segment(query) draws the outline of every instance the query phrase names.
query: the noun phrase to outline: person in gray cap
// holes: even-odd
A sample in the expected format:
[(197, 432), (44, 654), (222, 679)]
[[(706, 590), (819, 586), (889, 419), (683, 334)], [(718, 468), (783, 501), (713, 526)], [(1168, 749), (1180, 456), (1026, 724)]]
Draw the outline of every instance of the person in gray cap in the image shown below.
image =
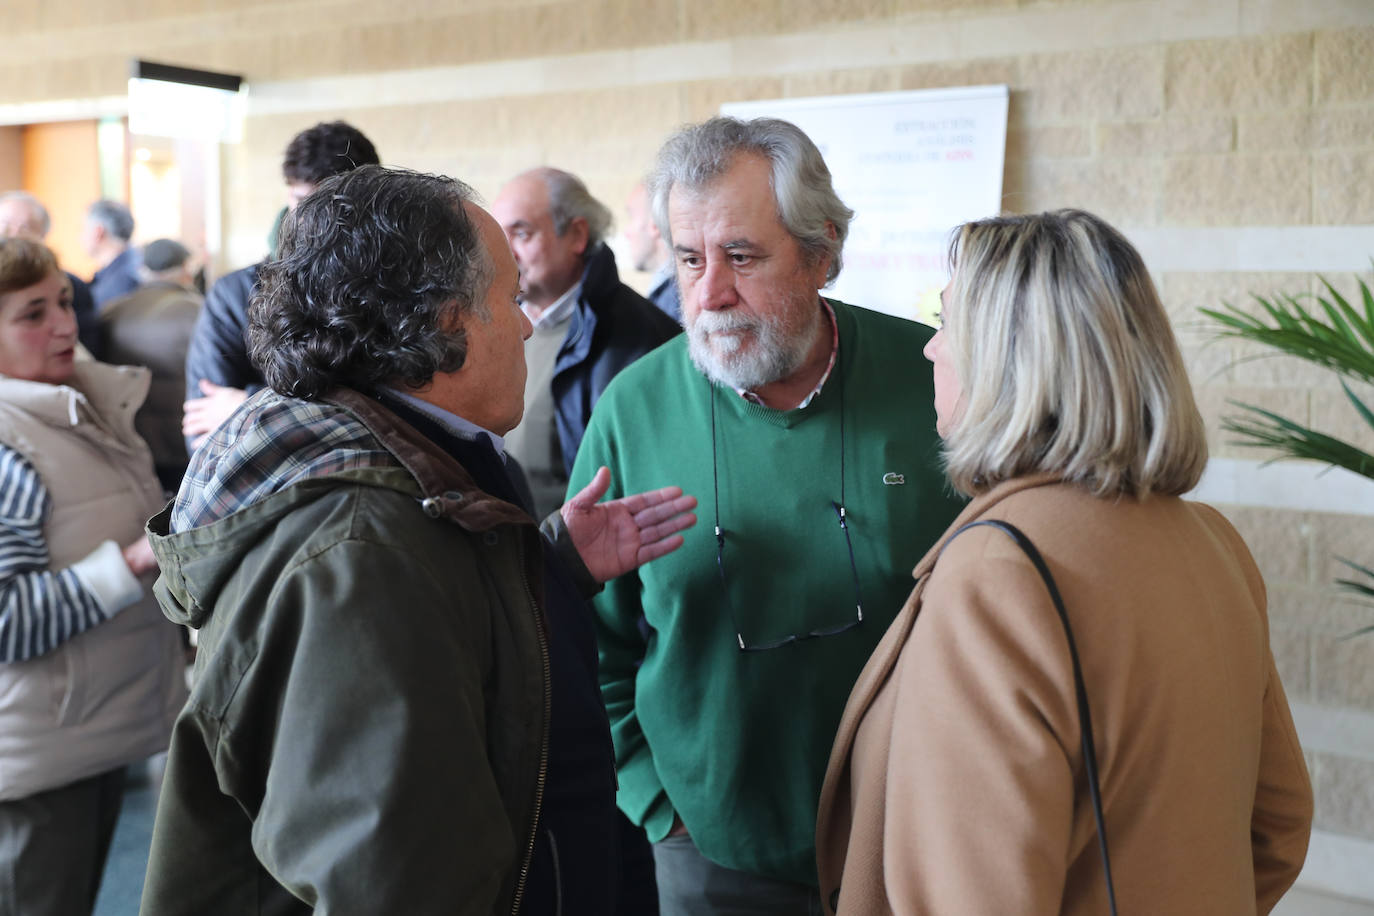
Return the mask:
[(194, 290), (192, 254), (182, 243), (171, 239), (157, 239), (143, 247), (140, 274), (144, 285), (108, 304), (99, 316), (102, 350), (108, 363), (147, 366), (153, 374), (148, 398), (135, 417), (135, 428), (150, 446), (159, 480), (167, 491), (176, 492), (186, 469), (188, 456), (181, 429), (185, 382), (185, 361), (192, 333), (203, 304), (203, 298)]

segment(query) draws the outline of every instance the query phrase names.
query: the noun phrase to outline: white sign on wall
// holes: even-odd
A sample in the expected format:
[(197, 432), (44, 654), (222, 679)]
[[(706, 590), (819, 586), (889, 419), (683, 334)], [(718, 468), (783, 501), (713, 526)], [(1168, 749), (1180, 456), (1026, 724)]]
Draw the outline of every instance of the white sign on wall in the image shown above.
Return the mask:
[(977, 87), (732, 103), (722, 106), (722, 114), (743, 118), (776, 117), (796, 123), (817, 145), (830, 168), (838, 195), (856, 213), (844, 251), (844, 268), (830, 293), (848, 302), (892, 314), (929, 321), (938, 309), (938, 293), (947, 280), (947, 250), (951, 230), (960, 223), (1000, 213), (1008, 102), (1007, 86)]

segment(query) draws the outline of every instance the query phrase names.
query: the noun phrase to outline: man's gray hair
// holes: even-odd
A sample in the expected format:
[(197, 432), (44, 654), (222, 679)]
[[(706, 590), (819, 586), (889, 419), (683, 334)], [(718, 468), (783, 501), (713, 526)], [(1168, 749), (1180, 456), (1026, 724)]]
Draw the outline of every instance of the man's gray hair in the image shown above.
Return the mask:
[(40, 235), (45, 237), (51, 229), (51, 218), (46, 208), (38, 198), (29, 192), (21, 190), (14, 190), (0, 194), (0, 203), (11, 201), (18, 201), (27, 204), (38, 217), (40, 228)]
[(810, 258), (830, 257), (827, 285), (837, 277), (842, 267), (842, 252), (853, 213), (835, 193), (830, 173), (818, 148), (804, 132), (790, 122), (771, 118), (744, 120), (731, 117), (716, 117), (699, 124), (686, 126), (670, 137), (661, 150), (649, 180), (655, 221), (665, 242), (672, 248), (667, 199), (675, 185), (696, 191), (708, 187), (730, 169), (739, 155), (751, 154), (765, 157), (771, 164), (771, 184), (780, 221)]
[(550, 196), (550, 211), (556, 234), (561, 237), (576, 218), (585, 220), (588, 227), (588, 251), (596, 247), (610, 231), (613, 220), (611, 211), (603, 204), (592, 196), (585, 184), (577, 177), (569, 173), (555, 168), (546, 167), (535, 170), (545, 183)]
[(89, 206), (87, 213), (87, 218), (101, 226), (110, 234), (126, 242), (132, 237), (134, 230), (134, 219), (128, 206), (117, 201), (102, 198)]

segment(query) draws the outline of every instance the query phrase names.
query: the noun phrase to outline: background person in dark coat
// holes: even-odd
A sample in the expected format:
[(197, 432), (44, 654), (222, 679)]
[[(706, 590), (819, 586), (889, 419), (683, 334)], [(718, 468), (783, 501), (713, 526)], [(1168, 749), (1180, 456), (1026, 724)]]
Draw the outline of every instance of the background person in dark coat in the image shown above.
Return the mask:
[(116, 364), (145, 366), (153, 372), (149, 396), (135, 417), (135, 427), (152, 451), (159, 480), (167, 491), (175, 493), (187, 468), (188, 456), (181, 430), (185, 384), (184, 369), (189, 342), (204, 300), (194, 289), (190, 253), (184, 245), (172, 239), (158, 239), (143, 247), (141, 272), (148, 280), (134, 292), (110, 302), (99, 315), (101, 343), (105, 361)]
[(582, 181), (565, 171), (542, 167), (518, 175), (499, 191), (491, 210), (506, 233), (520, 270), (523, 308), (535, 329), (527, 344), (526, 417), (509, 438), (509, 449), (525, 470), (540, 515), (562, 504), (569, 474), (593, 408), (610, 379), (634, 361), (678, 333), (681, 327), (620, 281), (613, 254), (603, 241), (612, 224), (611, 212), (592, 196)]
[(82, 245), (99, 266), (89, 283), (97, 312), (111, 301), (135, 290), (142, 282), (138, 270), (140, 259), (138, 250), (130, 246), (135, 224), (129, 207), (118, 201), (103, 199), (92, 204), (88, 209), (82, 236)]

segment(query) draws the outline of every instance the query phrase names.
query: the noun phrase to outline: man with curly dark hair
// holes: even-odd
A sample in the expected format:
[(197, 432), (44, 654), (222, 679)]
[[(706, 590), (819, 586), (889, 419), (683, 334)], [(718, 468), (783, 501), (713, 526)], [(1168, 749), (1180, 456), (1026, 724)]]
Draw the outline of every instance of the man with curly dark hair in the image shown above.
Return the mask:
[[(189, 450), (193, 450), (243, 403), (247, 396), (264, 387), (264, 380), (249, 360), (245, 339), (249, 301), (263, 262), (259, 262), (221, 277), (211, 288), (187, 353), (186, 366), (187, 401), (184, 406), (183, 429)], [(283, 160), (283, 177), (287, 187), (287, 208), (290, 212), (323, 181), (361, 166), (381, 163), (373, 143), (355, 127), (343, 121), (321, 122), (297, 134), (286, 147)]]
[(249, 399), (195, 454), (179, 496), (148, 528), (164, 573), (157, 594), (168, 617), (201, 630), (194, 689), (174, 729), (142, 903), (144, 916), (305, 912), (628, 914), (623, 888), (653, 875), (627, 875), (625, 861), (645, 861), (647, 852), (620, 846), (611, 737), (596, 681), (596, 646), (586, 596), (606, 580), (679, 547), (695, 501), (674, 487), (598, 504), (610, 475), (608, 469), (539, 528), (521, 505), (505, 466), (503, 437), (522, 418), (528, 321), (518, 307), (519, 274), (501, 229), (460, 181), (366, 165), (326, 181), (285, 226), (279, 259), (263, 265), (250, 315), (249, 348), (269, 387)]

